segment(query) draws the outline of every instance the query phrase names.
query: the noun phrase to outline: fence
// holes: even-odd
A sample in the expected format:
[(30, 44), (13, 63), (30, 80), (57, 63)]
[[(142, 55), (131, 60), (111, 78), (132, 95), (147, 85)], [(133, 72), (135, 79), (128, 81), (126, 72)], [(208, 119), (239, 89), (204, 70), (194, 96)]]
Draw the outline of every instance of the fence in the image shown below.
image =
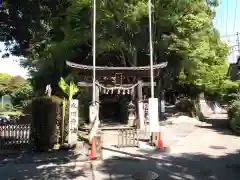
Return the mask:
[(4, 150), (21, 150), (28, 149), (30, 146), (30, 124), (6, 124), (4, 125), (0, 125), (0, 150), (1, 152)]
[(128, 128), (119, 128), (118, 131), (118, 142), (117, 146), (118, 148), (123, 147), (139, 147), (139, 143), (138, 139), (137, 130), (138, 129), (130, 127)]

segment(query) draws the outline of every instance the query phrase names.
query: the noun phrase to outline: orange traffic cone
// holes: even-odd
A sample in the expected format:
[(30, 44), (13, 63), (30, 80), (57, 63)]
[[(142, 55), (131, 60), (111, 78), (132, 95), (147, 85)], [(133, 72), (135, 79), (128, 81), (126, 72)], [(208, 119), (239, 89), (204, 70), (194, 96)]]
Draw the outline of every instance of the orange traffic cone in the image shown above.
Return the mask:
[(161, 135), (162, 134), (159, 134), (158, 143), (156, 148), (159, 149), (164, 149), (163, 141)]
[(96, 144), (95, 135), (92, 139), (91, 152), (90, 150), (89, 157), (91, 160), (96, 159)]

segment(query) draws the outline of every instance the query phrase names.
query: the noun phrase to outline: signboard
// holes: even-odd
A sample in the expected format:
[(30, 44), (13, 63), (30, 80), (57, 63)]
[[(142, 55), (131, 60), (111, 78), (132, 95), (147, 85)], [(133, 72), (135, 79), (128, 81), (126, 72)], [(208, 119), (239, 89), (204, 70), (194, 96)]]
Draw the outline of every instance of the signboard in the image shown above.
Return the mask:
[(148, 102), (143, 104), (144, 112), (144, 117), (146, 123), (149, 119), (149, 115), (148, 106)]
[(69, 124), (68, 139), (68, 143), (71, 145), (75, 145), (77, 143), (78, 135), (78, 100), (72, 99), (74, 100), (70, 100), (69, 109)]

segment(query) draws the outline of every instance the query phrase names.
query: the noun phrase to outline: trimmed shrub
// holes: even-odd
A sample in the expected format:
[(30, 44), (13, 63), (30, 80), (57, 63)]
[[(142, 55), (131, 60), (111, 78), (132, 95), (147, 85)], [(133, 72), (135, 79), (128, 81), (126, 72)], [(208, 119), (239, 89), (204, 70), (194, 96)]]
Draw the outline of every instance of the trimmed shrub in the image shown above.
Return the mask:
[(230, 122), (230, 128), (237, 133), (240, 134), (240, 100), (235, 100), (231, 105), (228, 111), (228, 115)]
[(33, 144), (36, 151), (43, 151), (51, 149), (54, 145), (58, 143), (60, 138), (60, 128), (62, 117), (62, 100), (57, 97), (53, 96), (51, 97), (39, 97), (32, 100), (32, 124), (31, 137), (33, 141)]

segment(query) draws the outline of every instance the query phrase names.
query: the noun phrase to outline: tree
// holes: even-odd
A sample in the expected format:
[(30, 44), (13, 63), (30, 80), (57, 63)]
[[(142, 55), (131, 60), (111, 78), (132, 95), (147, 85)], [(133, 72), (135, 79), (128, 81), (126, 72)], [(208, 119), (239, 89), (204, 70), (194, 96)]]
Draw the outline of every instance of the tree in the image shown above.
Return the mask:
[(17, 108), (21, 107), (21, 108), (27, 105), (27, 103), (33, 96), (33, 90), (31, 84), (27, 81), (25, 81), (25, 82), (16, 88), (14, 89), (13, 90), (10, 95), (12, 102), (12, 103), (14, 107), (19, 107)]
[(0, 97), (2, 97), (2, 96), (7, 94), (11, 91), (10, 90), (8, 86), (12, 78), (12, 76), (8, 74), (4, 73), (0, 73)]
[[(58, 87), (58, 81), (60, 77), (65, 77), (70, 71), (65, 65), (65, 60), (72, 60), (80, 63), (91, 64), (92, 55), (91, 52), (91, 41), (92, 37), (91, 30), (91, 1), (87, 0), (54, 0), (49, 3), (42, 1), (39, 3), (33, 3), (29, 0), (25, 0), (24, 3), (15, 4), (9, 0), (5, 9), (1, 10), (3, 15), (2, 26), (8, 42), (15, 41), (15, 47), (12, 51), (16, 50), (28, 57), (21, 63), (31, 70), (33, 78), (32, 82), (37, 89), (42, 89), (47, 84), (52, 84), (54, 93)], [(213, 27), (212, 20), (214, 16), (214, 10), (219, 1), (213, 0), (161, 0), (159, 1), (153, 1), (154, 7), (153, 21), (154, 47), (154, 60), (156, 64), (163, 61), (168, 61), (168, 67), (160, 76), (168, 80), (165, 86), (169, 86), (174, 83), (178, 83), (179, 79), (189, 84), (204, 85), (208, 89), (212, 89), (218, 86), (224, 81), (226, 72), (226, 59), (228, 48), (220, 39), (219, 34)], [(116, 1), (110, 0), (108, 1), (99, 1), (97, 5), (97, 64), (105, 65), (132, 66), (149, 64), (148, 29), (148, 16), (147, 1), (143, 0), (134, 0)], [(20, 28), (24, 28), (22, 35), (15, 31), (21, 24)], [(35, 10), (34, 12), (27, 10), (29, 9)], [(217, 77), (219, 81), (213, 81)], [(24, 22), (26, 26), (21, 26)]]

